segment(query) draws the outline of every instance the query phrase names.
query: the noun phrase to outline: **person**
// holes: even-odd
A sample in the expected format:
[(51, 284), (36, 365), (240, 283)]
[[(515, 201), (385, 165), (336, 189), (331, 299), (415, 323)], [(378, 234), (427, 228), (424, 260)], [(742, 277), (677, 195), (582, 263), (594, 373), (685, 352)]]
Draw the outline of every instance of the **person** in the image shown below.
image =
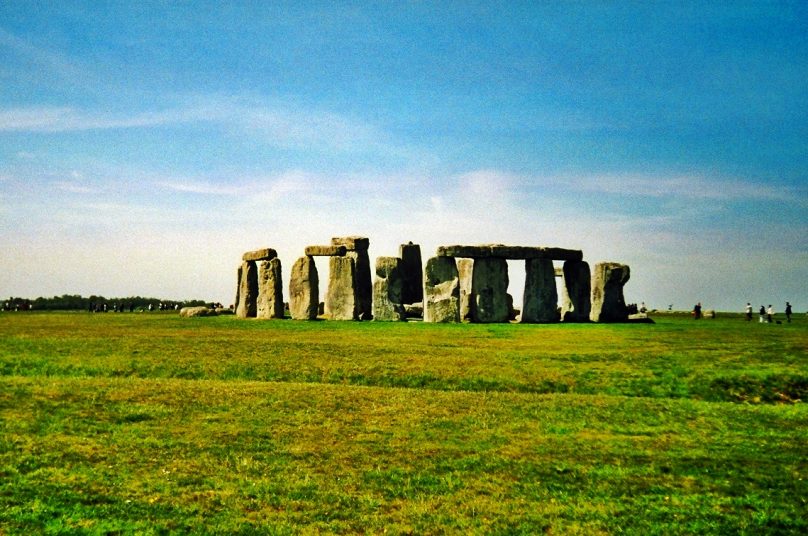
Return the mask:
[(701, 311), (702, 307), (700, 302), (694, 306), (693, 312), (694, 318), (695, 319), (697, 320), (701, 318)]
[(759, 323), (764, 323), (765, 321), (765, 316), (766, 312), (765, 307), (761, 304), (759, 311)]
[(791, 323), (792, 308), (791, 304), (787, 301), (786, 303), (785, 312), (788, 324), (789, 323)]
[(745, 309), (746, 316), (746, 320), (751, 322), (752, 318), (752, 313), (753, 307), (752, 309), (751, 303), (748, 302), (746, 305), (746, 311)]
[(773, 319), (774, 312), (773, 307), (770, 303), (767, 310), (767, 319), (768, 323), (772, 323)]
[(641, 313), (645, 313), (648, 311), (644, 302), (641, 302), (640, 308), (639, 311)]

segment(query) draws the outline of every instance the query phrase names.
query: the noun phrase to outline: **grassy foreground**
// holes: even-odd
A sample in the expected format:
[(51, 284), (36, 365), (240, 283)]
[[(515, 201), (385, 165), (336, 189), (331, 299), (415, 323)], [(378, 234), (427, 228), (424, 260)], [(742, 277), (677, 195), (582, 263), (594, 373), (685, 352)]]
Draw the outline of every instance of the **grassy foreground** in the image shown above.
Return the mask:
[(370, 533), (797, 534), (808, 533), (808, 409), (808, 322), (801, 318), (791, 325), (762, 325), (733, 318), (700, 321), (664, 316), (654, 325), (449, 325), (268, 321), (243, 321), (230, 317), (185, 319), (163, 314), (26, 313), (0, 315), (0, 534), (63, 533)]

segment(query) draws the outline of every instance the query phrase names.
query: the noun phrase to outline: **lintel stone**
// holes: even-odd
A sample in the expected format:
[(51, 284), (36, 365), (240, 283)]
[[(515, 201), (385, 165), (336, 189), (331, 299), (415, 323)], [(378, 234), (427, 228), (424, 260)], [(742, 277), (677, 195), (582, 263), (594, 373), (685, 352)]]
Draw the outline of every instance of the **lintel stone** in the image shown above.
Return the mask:
[(331, 246), (344, 246), (349, 251), (367, 251), (369, 247), (369, 238), (358, 236), (351, 236), (347, 237), (335, 237), (331, 239)]
[(347, 249), (345, 246), (329, 245), (315, 245), (305, 247), (305, 256), (345, 256)]
[(582, 260), (583, 256), (582, 251), (569, 249), (550, 247), (512, 246), (497, 244), (485, 244), (476, 246), (458, 245), (440, 246), (437, 250), (437, 256), (478, 259), (483, 258), (498, 258), (516, 260), (541, 259), (564, 260)]
[(259, 250), (251, 251), (247, 252), (243, 254), (242, 259), (244, 261), (253, 261), (270, 260), (277, 257), (277, 251), (271, 248), (264, 248)]

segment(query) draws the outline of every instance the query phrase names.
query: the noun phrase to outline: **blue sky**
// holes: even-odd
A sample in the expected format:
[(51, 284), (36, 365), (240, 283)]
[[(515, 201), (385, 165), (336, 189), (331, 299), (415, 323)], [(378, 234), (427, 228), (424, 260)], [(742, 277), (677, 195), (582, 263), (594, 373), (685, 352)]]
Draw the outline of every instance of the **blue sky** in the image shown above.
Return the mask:
[[(87, 2), (15, 2), (0, 5), (0, 295), (32, 297), (68, 293), (196, 298), (232, 302), (236, 270), (242, 251), (274, 246), (287, 270), (308, 244), (327, 243), (332, 236), (359, 234), (371, 237), (371, 257), (397, 254), (398, 243), (420, 242), (425, 259), (441, 244), (490, 242), (581, 248), (587, 261), (621, 261), (633, 268), (625, 297), (657, 307), (689, 308), (698, 300), (708, 308), (739, 310), (747, 302), (808, 309), (808, 9), (804, 3), (517, 3), (355, 3)], [(513, 264), (512, 290), (519, 295), (522, 276)]]

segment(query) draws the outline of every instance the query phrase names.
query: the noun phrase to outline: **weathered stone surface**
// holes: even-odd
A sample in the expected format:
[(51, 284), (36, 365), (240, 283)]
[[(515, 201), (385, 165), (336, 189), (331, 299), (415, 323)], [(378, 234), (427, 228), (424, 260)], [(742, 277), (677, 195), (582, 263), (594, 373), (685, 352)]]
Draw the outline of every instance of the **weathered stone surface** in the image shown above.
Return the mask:
[(591, 308), (590, 319), (594, 322), (622, 322), (627, 320), (628, 312), (623, 293), (623, 287), (630, 277), (630, 271), (629, 266), (617, 263), (605, 262), (595, 265), (592, 273), (591, 284)]
[(474, 260), (469, 258), (457, 258), (456, 263), (459, 278), (460, 290), (460, 320), (464, 322), (471, 321), (472, 275)]
[(179, 316), (182, 317), (194, 317), (215, 316), (218, 314), (216, 310), (209, 308), (205, 306), (198, 306), (196, 307), (184, 307), (180, 309)]
[(345, 246), (325, 245), (315, 245), (305, 247), (305, 256), (344, 256), (348, 250)]
[(243, 269), (241, 264), (237, 270), (237, 275), (236, 294), (234, 303), (233, 308), (235, 313), (238, 308), (240, 301), (240, 292)]
[(423, 318), (423, 311), (424, 311), (422, 301), (417, 303), (409, 304), (404, 304), (405, 312), (407, 318)]
[(269, 260), (277, 257), (277, 253), (274, 249), (268, 248), (261, 249), (244, 253), (242, 259), (244, 261), (254, 261)]
[(282, 287), (282, 282), (281, 263), (279, 258), (272, 258), (274, 259), (261, 261), (260, 266), (258, 283), (257, 318), (267, 319), (284, 318), (284, 307)]
[(508, 322), (509, 310), (507, 301), (508, 271), (507, 261), (502, 258), (475, 258), (472, 271), (471, 308), (472, 322), (485, 323)]
[(316, 265), (313, 258), (309, 256), (303, 256), (294, 263), (291, 272), (289, 286), (289, 307), (291, 318), (298, 320), (316, 320), (319, 310), (319, 279)]
[(406, 304), (410, 304), (423, 301), (423, 272), (421, 252), (419, 244), (408, 243), (400, 245), (399, 252), (399, 256), (402, 261), (401, 266), (403, 282), (402, 293), (402, 303)]
[(591, 275), (588, 263), (584, 261), (566, 261), (561, 269), (563, 274), (561, 316), (563, 322), (590, 322), (591, 304)]
[(325, 303), (325, 315), (334, 320), (359, 320), (359, 305), (355, 285), (356, 259), (352, 256), (348, 255), (343, 257), (329, 257), (329, 280)]
[(402, 261), (397, 257), (377, 257), (376, 262), (376, 278), (373, 284), (373, 319), (380, 321), (402, 321), (407, 319), (404, 307), (401, 301), (403, 282), (401, 265)]
[(434, 257), (427, 260), (424, 276), (424, 322), (460, 322), (459, 309), (459, 281), (457, 267), (454, 260), (450, 257)]
[(495, 258), (516, 260), (539, 259), (564, 260), (580, 260), (584, 257), (581, 251), (568, 249), (548, 247), (512, 246), (497, 244), (486, 244), (477, 246), (460, 245), (440, 246), (437, 250), (437, 256), (444, 256), (466, 258)]
[(367, 251), (369, 247), (369, 238), (358, 236), (351, 236), (347, 237), (333, 237), (330, 243), (334, 246), (344, 246), (349, 251)]
[(551, 259), (527, 259), (525, 263), (525, 281), (522, 310), (520, 319), (520, 323), (550, 323), (559, 321), (558, 306), (558, 300), (555, 277), (555, 270)]
[(255, 317), (257, 312), (258, 280), (258, 269), (255, 261), (243, 261), (240, 271), (241, 276), (239, 284), (238, 297), (239, 300), (237, 304), (236, 315), (241, 318), (248, 318)]

